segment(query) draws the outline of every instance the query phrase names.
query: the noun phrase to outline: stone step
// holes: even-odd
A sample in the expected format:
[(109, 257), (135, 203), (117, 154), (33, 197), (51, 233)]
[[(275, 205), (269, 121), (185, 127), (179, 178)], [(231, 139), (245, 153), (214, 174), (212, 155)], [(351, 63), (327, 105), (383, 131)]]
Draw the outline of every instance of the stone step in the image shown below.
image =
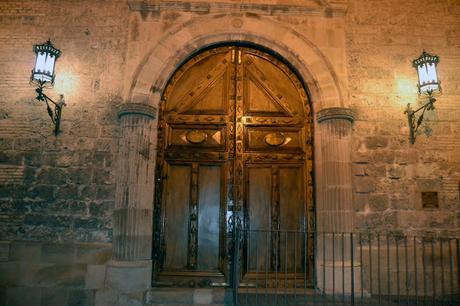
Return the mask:
[(232, 290), (224, 288), (207, 288), (203, 289), (193, 288), (152, 288), (145, 295), (144, 305), (153, 306), (186, 306), (190, 305), (209, 306), (233, 306), (233, 294)]

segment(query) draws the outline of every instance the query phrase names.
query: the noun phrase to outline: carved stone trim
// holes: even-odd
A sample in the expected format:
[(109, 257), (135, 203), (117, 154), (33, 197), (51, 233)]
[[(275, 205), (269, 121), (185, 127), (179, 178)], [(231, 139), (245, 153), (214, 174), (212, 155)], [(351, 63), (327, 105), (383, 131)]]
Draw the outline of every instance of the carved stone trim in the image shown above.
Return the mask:
[(332, 108), (327, 108), (320, 110), (317, 114), (317, 119), (318, 123), (320, 123), (327, 120), (339, 119), (343, 119), (348, 120), (353, 123), (355, 116), (355, 114), (351, 109), (342, 107), (334, 107)]
[(121, 104), (118, 108), (118, 117), (120, 118), (123, 116), (131, 114), (142, 115), (155, 119), (157, 110), (156, 108), (150, 105), (137, 103), (123, 103), (125, 104)]
[(247, 12), (262, 15), (298, 15), (296, 14), (309, 15), (344, 16), (346, 13), (348, 5), (348, 0), (323, 0), (319, 1), (313, 0), (305, 0), (301, 5), (287, 4), (273, 4), (251, 3), (233, 3), (224, 0), (214, 2), (192, 1), (168, 1), (162, 0), (158, 1), (146, 0), (148, 1), (130, 0), (128, 3), (130, 11), (138, 11), (144, 14), (148, 14), (149, 12), (158, 13), (165, 10), (173, 10), (205, 14), (212, 12), (218, 13), (223, 12)]

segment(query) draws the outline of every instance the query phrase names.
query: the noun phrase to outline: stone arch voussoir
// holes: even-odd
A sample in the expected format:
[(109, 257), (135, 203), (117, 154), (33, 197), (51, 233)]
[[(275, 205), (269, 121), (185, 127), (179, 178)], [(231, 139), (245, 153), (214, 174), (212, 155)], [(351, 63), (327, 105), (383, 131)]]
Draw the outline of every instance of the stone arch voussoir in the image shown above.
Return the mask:
[(308, 88), (312, 105), (315, 112), (328, 107), (344, 107), (343, 92), (340, 83), (331, 63), (318, 47), (305, 37), (294, 30), (272, 20), (261, 18), (242, 18), (229, 15), (225, 15), (214, 18), (210, 16), (197, 18), (176, 27), (165, 36), (152, 47), (139, 65), (132, 82), (129, 94), (129, 101), (137, 103), (146, 103), (156, 107), (161, 99), (161, 95), (170, 77), (182, 62), (192, 54), (201, 49), (214, 44), (235, 41), (242, 41), (260, 45), (277, 53), (290, 63), (299, 73)]

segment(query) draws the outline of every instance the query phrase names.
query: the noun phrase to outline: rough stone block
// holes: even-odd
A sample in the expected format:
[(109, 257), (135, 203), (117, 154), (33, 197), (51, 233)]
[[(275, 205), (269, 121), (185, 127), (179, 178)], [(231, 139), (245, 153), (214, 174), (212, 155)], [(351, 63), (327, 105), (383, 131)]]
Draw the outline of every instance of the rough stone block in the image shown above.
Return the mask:
[(72, 290), (69, 290), (67, 306), (93, 306), (94, 304), (94, 292), (90, 290), (75, 289), (70, 289)]
[(61, 185), (67, 183), (67, 181), (69, 177), (69, 173), (65, 169), (61, 168), (42, 168), (38, 175), (37, 179), (43, 184)]
[(389, 205), (388, 206), (389, 202), (388, 195), (386, 194), (370, 194), (369, 199), (368, 203), (369, 207), (372, 211), (383, 211), (387, 209)]
[(0, 138), (0, 149), (4, 150), (8, 150), (13, 148), (13, 138), (2, 138), (4, 137)]
[(42, 286), (62, 286), (83, 287), (85, 279), (86, 271), (86, 265), (78, 264), (49, 264), (47, 265), (42, 265), (40, 269), (36, 272), (35, 279), (36, 283)]
[(41, 306), (62, 306), (67, 304), (68, 296), (68, 288), (62, 287), (45, 287), (47, 288), (42, 288), (41, 297)]
[(95, 306), (119, 306), (118, 301), (118, 295), (117, 291), (113, 290), (105, 289), (103, 290), (97, 290), (95, 293)]
[(88, 289), (99, 289), (104, 288), (104, 285), (106, 273), (106, 266), (104, 265), (88, 265), (85, 280), (85, 288)]
[(8, 242), (0, 241), (0, 262), (8, 261), (10, 256), (10, 242)]
[(9, 306), (41, 306), (41, 289), (36, 287), (11, 287), (6, 289), (6, 305)]
[(173, 303), (182, 304), (191, 304), (194, 298), (194, 290), (186, 288), (173, 289), (165, 288), (153, 288), (146, 292), (145, 301), (146, 304), (175, 304)]
[(375, 179), (367, 176), (362, 176), (364, 177), (354, 177), (353, 181), (354, 183), (355, 192), (360, 193), (369, 193), (375, 191), (376, 186), (377, 184)]
[(0, 287), (0, 305), (6, 305), (6, 288), (4, 287)]
[(27, 261), (28, 263), (35, 262), (39, 262), (41, 259), (41, 252), (42, 244), (34, 242), (15, 242), (11, 244), (10, 255), (10, 261)]
[(213, 299), (213, 294), (212, 289), (195, 289), (193, 295), (193, 303), (196, 304), (211, 304)]
[(105, 264), (111, 257), (111, 244), (93, 243), (80, 243), (76, 245), (76, 262), (80, 263), (84, 263), (88, 264), (97, 265)]
[(19, 139), (15, 139), (14, 145), (14, 149), (20, 151), (39, 151), (41, 147), (41, 140), (38, 138), (17, 138)]
[(365, 144), (368, 149), (373, 150), (387, 147), (388, 145), (388, 139), (387, 137), (379, 136), (372, 136), (370, 137), (366, 137), (365, 140)]
[(41, 261), (45, 263), (73, 263), (75, 256), (75, 245), (72, 243), (44, 243), (42, 247), (42, 254)]
[(143, 292), (135, 294), (120, 294), (118, 300), (119, 305), (134, 306), (142, 306), (144, 305), (143, 300)]
[(36, 277), (39, 266), (33, 263), (28, 263), (27, 261), (21, 262), (13, 262), (4, 262), (0, 263), (0, 287), (15, 286), (34, 286), (36, 283)]

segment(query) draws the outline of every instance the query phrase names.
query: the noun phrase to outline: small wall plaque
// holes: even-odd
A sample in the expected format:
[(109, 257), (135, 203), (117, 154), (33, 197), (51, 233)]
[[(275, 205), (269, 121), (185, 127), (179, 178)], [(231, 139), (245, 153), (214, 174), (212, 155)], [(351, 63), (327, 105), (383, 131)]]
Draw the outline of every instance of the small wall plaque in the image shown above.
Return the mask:
[(425, 208), (431, 208), (431, 209), (435, 208), (439, 208), (438, 193), (439, 192), (423, 192), (421, 193), (422, 197), (422, 207)]

